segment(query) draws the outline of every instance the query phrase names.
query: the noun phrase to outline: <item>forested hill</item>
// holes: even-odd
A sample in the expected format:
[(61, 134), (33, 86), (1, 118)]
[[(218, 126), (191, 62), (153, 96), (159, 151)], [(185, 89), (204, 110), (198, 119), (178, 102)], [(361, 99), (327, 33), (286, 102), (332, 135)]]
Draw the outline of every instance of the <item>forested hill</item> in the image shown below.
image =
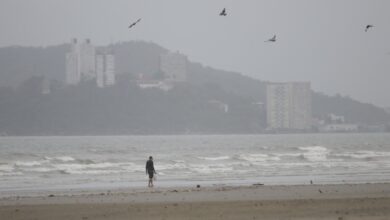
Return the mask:
[[(265, 82), (248, 77), (239, 73), (215, 69), (211, 67), (206, 67), (201, 64), (190, 62), (188, 67), (190, 84), (185, 88), (178, 88), (162, 97), (158, 94), (153, 92), (142, 92), (132, 87), (124, 89), (122, 84), (130, 77), (134, 77), (141, 73), (152, 77), (159, 74), (159, 56), (169, 51), (156, 44), (139, 41), (117, 43), (110, 46), (116, 54), (116, 70), (119, 80), (117, 88), (102, 90), (96, 90), (86, 85), (80, 85), (88, 88), (79, 88), (69, 92), (66, 88), (50, 94), (52, 100), (57, 99), (72, 103), (83, 103), (84, 109), (68, 109), (80, 115), (88, 113), (82, 111), (93, 111), (92, 106), (98, 103), (92, 103), (90, 107), (85, 102), (96, 102), (103, 97), (114, 96), (118, 98), (130, 99), (121, 95), (118, 91), (130, 91), (134, 93), (130, 101), (126, 104), (126, 108), (135, 108), (134, 105), (158, 108), (158, 103), (172, 113), (167, 118), (174, 117), (173, 112), (180, 114), (169, 107), (164, 105), (163, 100), (179, 108), (186, 109), (194, 120), (204, 121), (204, 124), (188, 124), (183, 114), (182, 119), (169, 126), (172, 131), (183, 129), (189, 129), (203, 131), (218, 132), (223, 126), (216, 128), (210, 128), (211, 124), (207, 124), (207, 118), (212, 118), (214, 113), (210, 111), (208, 116), (203, 117), (196, 112), (193, 105), (196, 103), (200, 106), (213, 99), (222, 101), (232, 106), (230, 118), (215, 118), (221, 122), (238, 126), (229, 132), (237, 132), (242, 128), (242, 132), (255, 131), (265, 126), (264, 117), (259, 119), (250, 117), (257, 117), (254, 109), (248, 104), (261, 102), (265, 103)], [(65, 78), (65, 55), (69, 48), (69, 44), (55, 46), (43, 47), (10, 47), (0, 48), (0, 88), (0, 110), (0, 114), (17, 113), (12, 109), (4, 110), (4, 99), (18, 107), (18, 102), (12, 99), (12, 91), (3, 87), (12, 87), (16, 90), (27, 90), (20, 87), (32, 84), (31, 76), (43, 76), (48, 79), (56, 81), (56, 85), (63, 83)], [(389, 123), (390, 116), (381, 108), (341, 96), (329, 96), (313, 91), (313, 117), (321, 117), (330, 113), (345, 115), (347, 122), (355, 123), (378, 124)], [(141, 111), (147, 121), (151, 118), (157, 119), (154, 114), (164, 114), (157, 111), (151, 111), (147, 114)], [(113, 114), (112, 121), (116, 121), (109, 130), (127, 120), (121, 120), (118, 114)], [(101, 104), (105, 103), (115, 107), (121, 108), (120, 100), (112, 100), (108, 102), (100, 100)], [(57, 105), (48, 101), (45, 97), (46, 106), (61, 106), (67, 108), (56, 100)], [(14, 91), (21, 100), (27, 101), (20, 91)], [(55, 122), (56, 112), (47, 112)], [(175, 96), (179, 100), (187, 100), (179, 105), (174, 100)], [(137, 132), (123, 126), (123, 132)], [(86, 98), (92, 92), (97, 92), (100, 96), (92, 95), (90, 99)], [(255, 124), (249, 125), (239, 124), (256, 120)], [(151, 132), (162, 133), (166, 127), (161, 127), (160, 130)], [(85, 125), (81, 130), (87, 132), (89, 126)], [(134, 115), (129, 116), (124, 111), (122, 117), (134, 117)], [(69, 128), (75, 129), (68, 122), (64, 122)], [(106, 118), (102, 124), (110, 124)], [(19, 111), (30, 113), (28, 109)], [(19, 130), (15, 124), (14, 130)], [(146, 127), (143, 132), (148, 133)], [(43, 114), (41, 119), (46, 120)], [(79, 96), (74, 92), (80, 92)], [(92, 116), (91, 121), (96, 120)], [(101, 128), (103, 134), (105, 128)]]

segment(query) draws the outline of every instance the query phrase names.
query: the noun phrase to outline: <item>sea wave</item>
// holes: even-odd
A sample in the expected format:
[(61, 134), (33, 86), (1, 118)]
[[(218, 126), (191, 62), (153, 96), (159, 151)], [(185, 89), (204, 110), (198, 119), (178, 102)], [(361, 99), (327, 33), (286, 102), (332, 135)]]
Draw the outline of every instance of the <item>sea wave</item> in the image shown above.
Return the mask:
[(28, 167), (39, 166), (45, 163), (46, 163), (48, 162), (44, 160), (40, 160), (38, 161), (18, 161), (14, 162), (14, 166), (19, 167)]
[(281, 160), (280, 157), (276, 156), (277, 155), (259, 154), (242, 154), (238, 156), (239, 159), (251, 162), (252, 163), (262, 162), (273, 161), (279, 161)]
[(54, 157), (53, 160), (57, 160), (59, 161), (66, 162), (75, 161), (76, 159), (70, 156), (61, 156), (59, 157)]
[(226, 160), (230, 159), (230, 158), (229, 156), (225, 156), (209, 157), (199, 157), (201, 156), (197, 157), (199, 159), (211, 161)]
[(306, 147), (299, 147), (300, 150), (304, 151), (306, 151), (302, 153), (303, 158), (309, 161), (313, 162), (317, 162), (326, 161), (329, 154), (329, 150), (325, 147), (319, 146), (308, 146)]
[(349, 152), (334, 154), (334, 156), (339, 157), (343, 157), (357, 159), (366, 159), (375, 158), (390, 157), (390, 152), (386, 152), (370, 151), (357, 151), (355, 152)]
[(14, 170), (14, 166), (7, 164), (4, 164), (0, 165), (0, 172), (8, 172), (6, 173), (11, 172)]
[(224, 165), (226, 164), (214, 165), (216, 164), (212, 165), (197, 164), (193, 164), (191, 165), (190, 166), (190, 170), (195, 172), (197, 173), (204, 174), (219, 173), (223, 173), (230, 172), (234, 170), (233, 167), (229, 166)]

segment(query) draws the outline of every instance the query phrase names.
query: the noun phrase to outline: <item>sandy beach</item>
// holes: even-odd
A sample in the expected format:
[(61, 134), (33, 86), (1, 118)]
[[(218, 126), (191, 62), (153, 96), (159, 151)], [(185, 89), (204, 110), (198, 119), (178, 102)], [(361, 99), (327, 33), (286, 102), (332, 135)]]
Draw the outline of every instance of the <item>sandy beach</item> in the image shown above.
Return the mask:
[(203, 219), (334, 219), (340, 220), (353, 219), (376, 219), (386, 220), (390, 219), (390, 184), (378, 184), (307, 185), (287, 186), (223, 186), (192, 188), (169, 188), (137, 189), (101, 191), (88, 191), (75, 193), (65, 192), (57, 192), (44, 195), (24, 197), (20, 196), (4, 197), (0, 199), (0, 213), (1, 219), (13, 220), (22, 219), (63, 220), (78, 219)]

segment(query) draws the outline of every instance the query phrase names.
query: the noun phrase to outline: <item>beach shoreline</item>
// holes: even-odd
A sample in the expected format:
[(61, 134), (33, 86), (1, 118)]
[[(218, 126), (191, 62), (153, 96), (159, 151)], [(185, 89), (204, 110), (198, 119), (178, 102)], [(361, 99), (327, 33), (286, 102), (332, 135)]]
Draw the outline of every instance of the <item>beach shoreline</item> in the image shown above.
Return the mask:
[(371, 184), (295, 185), (269, 185), (231, 186), (196, 187), (166, 188), (158, 187), (151, 189), (145, 188), (79, 192), (75, 194), (71, 192), (57, 192), (57, 194), (42, 194), (38, 196), (28, 196), (4, 197), (0, 199), (0, 215), (7, 219), (126, 219), (390, 219), (390, 183), (377, 183)]

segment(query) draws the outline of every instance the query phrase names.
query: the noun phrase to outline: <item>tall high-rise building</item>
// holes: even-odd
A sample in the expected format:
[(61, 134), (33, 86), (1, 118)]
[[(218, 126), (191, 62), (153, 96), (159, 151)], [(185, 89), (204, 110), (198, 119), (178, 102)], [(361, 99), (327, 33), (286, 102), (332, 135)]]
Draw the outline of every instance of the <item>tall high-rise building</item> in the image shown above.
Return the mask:
[(81, 81), (87, 81), (96, 78), (95, 61), (95, 47), (91, 43), (89, 39), (88, 39), (80, 45), (77, 41), (77, 39), (73, 39), (71, 43), (71, 47), (70, 52), (66, 54), (66, 84), (76, 85)]
[(109, 86), (113, 85), (116, 83), (115, 78), (115, 58), (114, 54), (110, 53), (109, 53), (104, 57), (106, 58), (105, 63), (106, 64), (105, 67), (106, 85)]
[(95, 48), (91, 43), (90, 39), (86, 39), (80, 46), (80, 70), (81, 80), (86, 81), (94, 79), (96, 77), (95, 64)]
[(104, 61), (104, 54), (97, 54), (96, 57), (96, 82), (98, 87), (103, 88), (105, 85), (105, 78), (104, 74), (105, 70)]
[(187, 72), (188, 74), (187, 65), (188, 61), (186, 56), (178, 52), (174, 53), (169, 52), (169, 53), (161, 55), (160, 58), (160, 69), (164, 74), (165, 81), (166, 80), (180, 82), (182, 82), (187, 81)]
[(102, 87), (114, 85), (116, 81), (115, 80), (115, 55), (111, 52), (104, 52), (96, 55), (96, 80), (98, 87)]
[(311, 91), (309, 82), (290, 82), (288, 83), (275, 83), (267, 85), (267, 123), (269, 128), (274, 129), (283, 129), (306, 130), (311, 130)]
[(66, 83), (70, 85), (75, 85), (79, 83), (81, 79), (80, 70), (80, 60), (79, 56), (80, 52), (79, 51), (80, 49), (78, 45), (77, 39), (73, 39), (71, 43), (71, 45), (70, 52), (66, 54)]

